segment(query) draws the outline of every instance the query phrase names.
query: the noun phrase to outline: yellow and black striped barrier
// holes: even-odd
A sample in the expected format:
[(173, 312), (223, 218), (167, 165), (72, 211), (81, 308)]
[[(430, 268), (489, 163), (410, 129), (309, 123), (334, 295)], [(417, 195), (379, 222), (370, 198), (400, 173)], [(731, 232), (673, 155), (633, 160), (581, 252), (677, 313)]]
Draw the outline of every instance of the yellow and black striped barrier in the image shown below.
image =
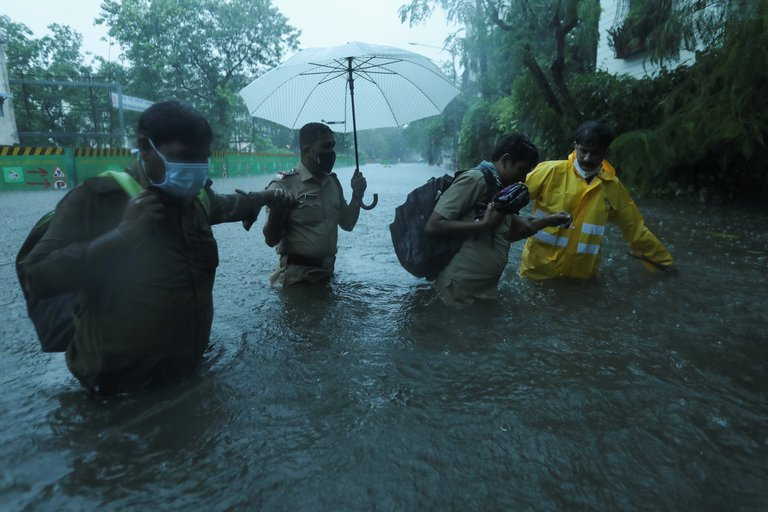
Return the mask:
[[(124, 148), (80, 148), (0, 146), (0, 191), (55, 189), (63, 190), (73, 187), (89, 178), (110, 170), (123, 170), (135, 164), (136, 156), (131, 154), (131, 150)], [(260, 152), (215, 151), (209, 160), (209, 175), (214, 178), (270, 174), (291, 169), (299, 158), (296, 153)], [(336, 162), (336, 167), (353, 165), (344, 155), (339, 155)]]
[(54, 147), (35, 147), (13, 146), (0, 146), (0, 156), (31, 156), (36, 155), (40, 156), (51, 155), (62, 155), (64, 152), (64, 148)]
[(130, 149), (120, 148), (99, 149), (95, 148), (75, 148), (75, 157), (109, 157), (118, 156), (122, 157), (131, 156)]

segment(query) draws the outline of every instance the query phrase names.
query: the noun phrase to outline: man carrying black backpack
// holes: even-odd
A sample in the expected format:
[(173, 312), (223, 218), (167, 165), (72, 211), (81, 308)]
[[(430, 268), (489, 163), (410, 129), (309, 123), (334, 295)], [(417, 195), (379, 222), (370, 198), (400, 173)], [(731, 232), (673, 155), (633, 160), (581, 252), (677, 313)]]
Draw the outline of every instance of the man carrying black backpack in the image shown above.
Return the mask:
[[(73, 189), (59, 203), (54, 214), (42, 218), (28, 238), (17, 259), (17, 270), (33, 322), (45, 351), (66, 350), (66, 361), (70, 370), (87, 389), (104, 395), (133, 391), (178, 379), (195, 371), (208, 344), (213, 315), (212, 292), (219, 252), (210, 227), (217, 223), (243, 221), (249, 228), (262, 206), (287, 207), (294, 201), (284, 193), (271, 191), (222, 195), (212, 192), (207, 170), (213, 133), (206, 119), (194, 110), (177, 102), (157, 103), (142, 113), (138, 123), (139, 162), (130, 172), (107, 172)], [(52, 348), (48, 344), (52, 326), (70, 333), (63, 346)]]
[(446, 236), (464, 239), (461, 247), (435, 280), (435, 288), (443, 301), (452, 304), (472, 302), (476, 299), (492, 299), (496, 297), (497, 284), (507, 263), (511, 243), (526, 237), (547, 226), (566, 224), (571, 220), (567, 213), (559, 213), (536, 219), (527, 219), (493, 206), (493, 197), (504, 188), (525, 180), (525, 175), (539, 162), (538, 149), (522, 134), (511, 133), (503, 137), (494, 150), (490, 161), (483, 161), (474, 169), (461, 173), (440, 197), (425, 227), (426, 233), (431, 236)]

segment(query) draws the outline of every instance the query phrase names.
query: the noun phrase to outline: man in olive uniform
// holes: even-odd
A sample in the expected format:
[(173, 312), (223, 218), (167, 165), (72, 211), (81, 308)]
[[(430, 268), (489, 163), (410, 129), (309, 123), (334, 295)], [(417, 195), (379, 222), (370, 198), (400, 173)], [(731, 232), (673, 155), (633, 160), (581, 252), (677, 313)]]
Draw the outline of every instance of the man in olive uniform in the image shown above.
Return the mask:
[(351, 232), (358, 221), (362, 199), (367, 186), (366, 180), (360, 171), (356, 170), (351, 180), (352, 196), (350, 204), (346, 203), (340, 183), (332, 171), (335, 160), (335, 137), (330, 128), (320, 123), (309, 123), (301, 128), (299, 135), (301, 158), (299, 165), (268, 185), (267, 190), (282, 191), (296, 199), (299, 203), (293, 208), (270, 207), (269, 216), (264, 228), (265, 241), (271, 247), (276, 246), (280, 258), (278, 267), (269, 280), (273, 285), (290, 286), (299, 283), (314, 283), (328, 281), (333, 273), (337, 248), (338, 227)]
[[(483, 161), (475, 168), (461, 173), (440, 197), (424, 229), (430, 235), (463, 237), (464, 241), (460, 249), (435, 280), (434, 285), (441, 299), (448, 304), (470, 303), (478, 299), (495, 299), (498, 282), (507, 263), (509, 249), (512, 242), (529, 236), (546, 226), (553, 226), (569, 222), (570, 218), (566, 213), (560, 213), (533, 220), (510, 214), (504, 214), (494, 209), (488, 198), (502, 188), (525, 179), (525, 175), (538, 163), (538, 151), (524, 135), (511, 133), (503, 137), (494, 149), (491, 161)], [(495, 184), (491, 191), (485, 173), (490, 173)]]
[[(40, 298), (76, 292), (74, 335), (66, 350), (67, 366), (87, 389), (104, 394), (134, 391), (189, 375), (196, 369), (208, 344), (213, 315), (212, 292), (219, 252), (210, 225), (238, 221), (252, 222), (263, 205), (290, 204), (290, 199), (276, 192), (220, 195), (211, 190), (206, 168), (213, 134), (206, 119), (190, 108), (174, 101), (155, 104), (141, 114), (138, 124), (139, 162), (128, 174), (145, 190), (131, 199), (118, 181), (110, 176), (91, 178), (68, 193), (59, 203), (47, 232), (19, 264), (25, 289)], [(208, 198), (202, 201), (201, 189)]]

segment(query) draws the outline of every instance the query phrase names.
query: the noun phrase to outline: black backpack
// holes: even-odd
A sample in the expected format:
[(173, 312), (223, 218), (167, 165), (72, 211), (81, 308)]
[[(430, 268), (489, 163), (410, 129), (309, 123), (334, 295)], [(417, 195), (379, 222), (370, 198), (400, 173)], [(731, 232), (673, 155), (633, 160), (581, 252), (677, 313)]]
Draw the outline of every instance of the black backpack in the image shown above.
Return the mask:
[(34, 298), (26, 286), (20, 263), (32, 250), (45, 233), (54, 215), (54, 210), (44, 216), (36, 223), (21, 248), (16, 258), (16, 271), (27, 305), (28, 314), (34, 325), (40, 341), (42, 352), (64, 352), (74, 335), (75, 327), (73, 322), (75, 305), (77, 301), (77, 293), (67, 293), (44, 299)]
[[(430, 236), (425, 233), (425, 226), (439, 198), (464, 171), (459, 171), (452, 177), (446, 174), (438, 178), (430, 178), (425, 184), (418, 187), (409, 193), (404, 203), (396, 208), (394, 221), (389, 226), (395, 252), (401, 265), (412, 275), (432, 280), (445, 268), (462, 246), (464, 239), (453, 237), (444, 237)], [(476, 204), (476, 213), (482, 215), (486, 206), (498, 191), (500, 187), (492, 172), (486, 169), (480, 168), (486, 182), (487, 196), (484, 204)]]

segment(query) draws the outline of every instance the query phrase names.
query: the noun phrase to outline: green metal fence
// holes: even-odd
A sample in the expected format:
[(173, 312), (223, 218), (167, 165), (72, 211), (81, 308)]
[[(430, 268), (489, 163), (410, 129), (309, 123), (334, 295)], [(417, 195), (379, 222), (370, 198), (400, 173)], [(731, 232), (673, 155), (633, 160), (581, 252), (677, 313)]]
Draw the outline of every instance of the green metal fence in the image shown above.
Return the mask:
[(209, 175), (213, 178), (220, 177), (231, 177), (264, 174), (270, 174), (291, 169), (295, 164), (297, 158), (296, 154), (262, 153), (220, 153), (216, 152), (210, 159)]
[[(86, 148), (59, 148), (6, 146), (0, 148), (0, 191), (12, 191), (57, 189), (64, 190), (72, 187), (107, 170), (121, 170), (132, 165), (135, 159), (127, 149), (112, 149), (102, 150)], [(217, 152), (210, 158), (210, 176), (216, 178), (268, 174), (291, 169), (297, 163), (298, 155), (289, 153), (239, 153)], [(336, 167), (353, 166), (353, 158), (339, 154)]]

